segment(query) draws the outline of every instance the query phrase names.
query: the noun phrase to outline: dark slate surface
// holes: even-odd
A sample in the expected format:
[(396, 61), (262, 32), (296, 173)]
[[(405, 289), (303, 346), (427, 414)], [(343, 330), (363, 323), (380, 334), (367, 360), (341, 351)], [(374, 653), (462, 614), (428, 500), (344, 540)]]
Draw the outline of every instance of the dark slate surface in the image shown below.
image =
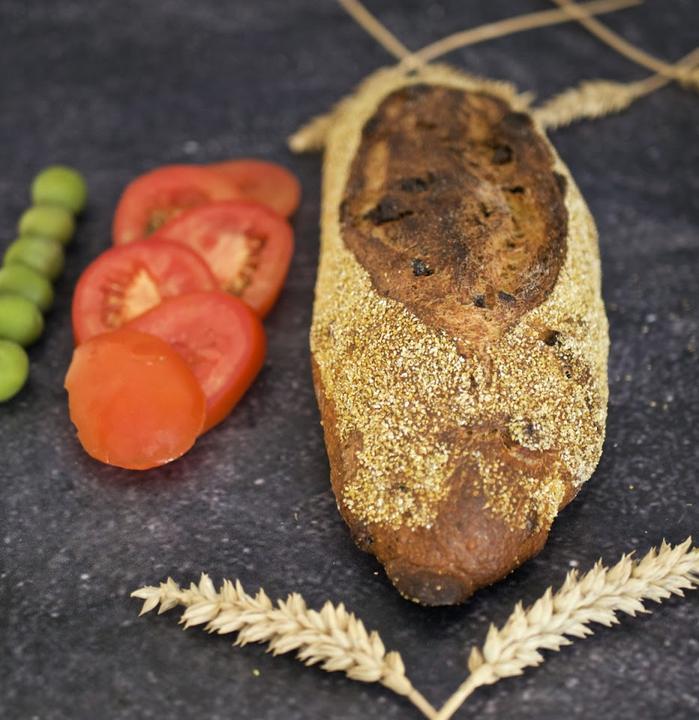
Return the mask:
[[(355, 550), (335, 510), (309, 373), (307, 338), (317, 253), (320, 161), (317, 157), (291, 157), (283, 138), (311, 115), (325, 109), (388, 57), (331, 2), (172, 0), (153, 2), (2, 0), (0, 4), (0, 239), (9, 243), (33, 173), (51, 160), (72, 162), (86, 173), (92, 192), (42, 341), (31, 350), (31, 382), (15, 401), (1, 408), (0, 717), (10, 719), (257, 718), (399, 718), (418, 715), (384, 690), (303, 667), (290, 657), (272, 659), (259, 647), (231, 649), (230, 640), (178, 629), (175, 614), (139, 619), (130, 590), (169, 575), (186, 582), (205, 569), (216, 579), (239, 576), (251, 589), (261, 584), (274, 596), (298, 589), (312, 603), (342, 599), (404, 656), (411, 678), (437, 704), (462, 680), (468, 645), (483, 640), (489, 620), (502, 623), (517, 599), (533, 600), (572, 566), (587, 567), (600, 556), (611, 562), (623, 551), (698, 534), (699, 284), (699, 96), (671, 86), (618, 116), (556, 132), (553, 139), (580, 185), (599, 224), (612, 343), (610, 416), (605, 454), (593, 479), (556, 523), (549, 545), (535, 561), (460, 609), (422, 609), (399, 598), (373, 560)], [(228, 422), (201, 440), (187, 458), (159, 471), (138, 476), (95, 464), (80, 450), (68, 420), (61, 380), (71, 357), (70, 292), (84, 266), (109, 244), (110, 219), (119, 191), (133, 175), (161, 163), (216, 160), (236, 155), (261, 156), (289, 164), (302, 179), (306, 196), (295, 220), (298, 246), (286, 292), (266, 323), (271, 347), (262, 376)], [(623, 720), (699, 717), (699, 595), (695, 594), (566, 649), (524, 676), (479, 691), (458, 717), (573, 719), (601, 717)], [(637, 78), (643, 73), (574, 26), (522, 34), (458, 52), (449, 60), (474, 72), (510, 79), (544, 97), (584, 77)], [(416, 47), (456, 29), (546, 6), (543, 0), (459, 1), (393, 0), (372, 6), (409, 46)], [(661, 57), (678, 58), (697, 44), (697, 0), (656, 1), (609, 17), (610, 24)]]

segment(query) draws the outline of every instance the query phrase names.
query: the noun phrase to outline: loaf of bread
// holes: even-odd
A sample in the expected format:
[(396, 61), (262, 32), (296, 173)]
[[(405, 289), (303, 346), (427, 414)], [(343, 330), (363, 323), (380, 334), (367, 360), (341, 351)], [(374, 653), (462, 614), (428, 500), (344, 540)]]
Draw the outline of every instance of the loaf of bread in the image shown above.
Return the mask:
[(295, 139), (296, 146), (325, 143), (321, 250), (311, 334), (312, 369), (338, 507), (359, 547), (376, 555), (403, 596), (427, 605), (460, 603), (477, 589), (501, 578), (542, 549), (557, 512), (573, 498), (595, 468), (601, 452), (606, 422), (608, 331), (600, 290), (599, 256), (594, 222), (570, 174), (511, 86), (472, 78), (445, 66), (431, 66), (409, 74), (394, 68), (376, 72), (330, 114)]

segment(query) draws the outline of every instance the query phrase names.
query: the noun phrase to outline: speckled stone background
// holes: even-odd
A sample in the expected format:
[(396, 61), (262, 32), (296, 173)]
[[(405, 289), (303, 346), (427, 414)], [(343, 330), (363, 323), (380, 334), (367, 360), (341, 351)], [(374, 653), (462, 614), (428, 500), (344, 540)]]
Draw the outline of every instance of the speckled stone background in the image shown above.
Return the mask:
[[(262, 583), (272, 596), (298, 590), (313, 604), (342, 599), (404, 657), (412, 680), (437, 704), (463, 679), (468, 646), (483, 640), (489, 621), (502, 622), (517, 599), (531, 601), (573, 567), (586, 568), (600, 556), (612, 562), (624, 551), (699, 534), (697, 474), (699, 455), (699, 96), (673, 86), (637, 103), (628, 113), (556, 132), (552, 139), (577, 179), (599, 225), (611, 337), (609, 437), (599, 469), (579, 497), (558, 519), (547, 548), (524, 568), (459, 609), (422, 609), (399, 598), (373, 559), (355, 550), (335, 509), (310, 377), (307, 341), (318, 246), (320, 159), (290, 156), (283, 139), (310, 116), (324, 110), (388, 57), (330, 1), (109, 1), (0, 0), (0, 244), (9, 244), (33, 174), (48, 161), (72, 162), (86, 174), (92, 191), (43, 338), (31, 351), (31, 382), (15, 401), (0, 408), (0, 717), (7, 719), (186, 719), (417, 718), (412, 708), (381, 689), (303, 667), (291, 657), (273, 659), (256, 646), (233, 650), (230, 639), (179, 630), (175, 614), (140, 618), (130, 590), (171, 576), (187, 582), (206, 569), (216, 579), (239, 576), (252, 590)], [(99, 465), (82, 453), (69, 422), (61, 383), (72, 352), (69, 311), (72, 288), (84, 266), (109, 245), (111, 215), (123, 184), (142, 171), (162, 163), (210, 161), (240, 155), (262, 156), (287, 164), (301, 177), (305, 195), (294, 222), (298, 246), (285, 293), (266, 323), (271, 349), (262, 375), (231, 418), (172, 466), (140, 476)], [(563, 649), (527, 675), (479, 691), (457, 717), (545, 720), (699, 718), (699, 593)], [(524, 34), (459, 51), (448, 60), (474, 72), (509, 80), (544, 97), (584, 78), (637, 79), (643, 72), (570, 24)], [(409, 47), (417, 47), (457, 29), (549, 6), (544, 0), (393, 0), (369, 4)], [(697, 0), (649, 0), (644, 6), (610, 15), (608, 23), (662, 58), (677, 59), (699, 43)]]

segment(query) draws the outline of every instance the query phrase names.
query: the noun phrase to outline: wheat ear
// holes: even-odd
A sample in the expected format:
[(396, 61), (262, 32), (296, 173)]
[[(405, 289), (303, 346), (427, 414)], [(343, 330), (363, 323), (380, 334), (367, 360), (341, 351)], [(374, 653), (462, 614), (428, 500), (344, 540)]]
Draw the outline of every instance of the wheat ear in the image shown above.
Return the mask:
[[(671, 82), (672, 78), (658, 73), (642, 80), (629, 83), (601, 80), (586, 81), (555, 96), (534, 111), (534, 115), (546, 129), (555, 129), (569, 124), (580, 119), (601, 117), (624, 110), (636, 100), (657, 90)], [(678, 61), (677, 67), (689, 70), (680, 82), (690, 89), (699, 90), (699, 68), (694, 67), (699, 61), (699, 47)]]
[(362, 621), (346, 610), (343, 604), (335, 605), (327, 601), (319, 612), (308, 608), (301, 595), (294, 593), (274, 604), (261, 588), (254, 597), (246, 593), (241, 583), (225, 580), (218, 591), (208, 576), (202, 573), (199, 583), (183, 589), (170, 578), (158, 586), (147, 586), (134, 591), (130, 596), (144, 600), (141, 615), (159, 607), (159, 614), (180, 605), (186, 607), (180, 621), (186, 628), (203, 625), (208, 632), (220, 634), (238, 633), (235, 644), (241, 646), (252, 642), (268, 644), (268, 650), (274, 655), (296, 651), (297, 657), (307, 665), (319, 664), (325, 671), (342, 671), (351, 679), (366, 682), (378, 682), (395, 693), (408, 699), (428, 718), (436, 717), (436, 710), (412, 685), (407, 677), (401, 655), (396, 652), (387, 652), (377, 631), (367, 632)]
[(472, 648), (468, 663), (470, 675), (438, 712), (435, 720), (449, 720), (474, 690), (481, 686), (494, 683), (503, 678), (521, 674), (525, 668), (537, 666), (544, 661), (541, 650), (557, 650), (572, 642), (569, 637), (583, 638), (593, 633), (589, 626), (593, 622), (609, 626), (618, 623), (617, 613), (622, 612), (632, 616), (648, 611), (642, 603), (646, 600), (659, 602), (673, 595), (683, 596), (683, 590), (695, 588), (699, 581), (699, 549), (693, 548), (689, 537), (680, 545), (673, 547), (663, 542), (659, 550), (652, 549), (639, 561), (634, 561), (630, 555), (624, 555), (614, 567), (606, 568), (600, 561), (588, 572), (581, 576), (575, 570), (569, 573), (560, 589), (554, 593), (550, 589), (527, 610), (519, 602), (503, 627), (499, 629), (492, 624), (482, 649)]
[(651, 92), (667, 82), (663, 77), (659, 82), (651, 87), (644, 80), (629, 83), (601, 80), (588, 80), (555, 96), (540, 107), (534, 110), (534, 115), (545, 129), (554, 129), (566, 126), (578, 120), (598, 118), (623, 111), (639, 98)]

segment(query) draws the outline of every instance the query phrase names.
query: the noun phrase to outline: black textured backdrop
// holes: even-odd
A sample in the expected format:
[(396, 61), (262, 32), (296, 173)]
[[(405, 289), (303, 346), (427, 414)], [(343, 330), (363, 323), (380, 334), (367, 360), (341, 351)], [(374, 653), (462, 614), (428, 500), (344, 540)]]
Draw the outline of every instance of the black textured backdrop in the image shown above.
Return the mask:
[[(335, 509), (310, 377), (307, 340), (318, 245), (320, 159), (290, 156), (283, 139), (310, 116), (324, 110), (389, 57), (332, 2), (259, 0), (59, 1), (0, 0), (0, 243), (9, 244), (34, 171), (49, 162), (68, 161), (86, 173), (91, 193), (43, 338), (31, 351), (31, 382), (15, 401), (0, 408), (0, 717), (13, 719), (250, 718), (416, 718), (414, 710), (382, 689), (303, 667), (291, 657), (273, 659), (257, 646), (233, 650), (230, 639), (179, 630), (174, 613), (140, 619), (130, 590), (169, 575), (186, 582), (205, 569), (216, 579), (239, 576), (251, 590), (262, 584), (272, 596), (300, 590), (312, 604), (342, 599), (404, 657), (411, 678), (435, 704), (445, 698), (464, 677), (467, 646), (482, 641), (489, 621), (503, 622), (516, 599), (532, 600), (573, 566), (587, 567), (600, 556), (611, 562), (623, 551), (699, 533), (696, 468), (699, 455), (699, 96), (673, 86), (641, 101), (627, 113), (553, 133), (553, 140), (581, 186), (599, 226), (612, 341), (608, 438), (603, 459), (591, 481), (555, 524), (550, 542), (536, 560), (459, 609), (422, 609), (399, 598), (373, 559), (355, 550)], [(81, 451), (68, 420), (62, 379), (71, 357), (70, 293), (83, 267), (110, 244), (110, 219), (120, 190), (129, 179), (148, 168), (168, 162), (211, 161), (237, 155), (264, 157), (290, 165), (303, 181), (304, 201), (294, 221), (298, 247), (285, 293), (266, 322), (271, 348), (262, 376), (229, 420), (203, 438), (184, 459), (159, 471), (138, 476), (96, 464)], [(699, 594), (694, 594), (565, 649), (525, 675), (479, 691), (458, 717), (536, 718), (690, 719), (699, 716)], [(524, 34), (459, 51), (448, 58), (457, 66), (512, 82), (545, 97), (587, 76), (634, 80), (644, 73), (577, 27), (569, 25)], [(417, 47), (457, 29), (548, 6), (544, 0), (393, 0), (369, 4), (409, 47)], [(677, 59), (699, 43), (697, 0), (649, 0), (644, 6), (608, 16), (608, 23), (662, 58)]]

